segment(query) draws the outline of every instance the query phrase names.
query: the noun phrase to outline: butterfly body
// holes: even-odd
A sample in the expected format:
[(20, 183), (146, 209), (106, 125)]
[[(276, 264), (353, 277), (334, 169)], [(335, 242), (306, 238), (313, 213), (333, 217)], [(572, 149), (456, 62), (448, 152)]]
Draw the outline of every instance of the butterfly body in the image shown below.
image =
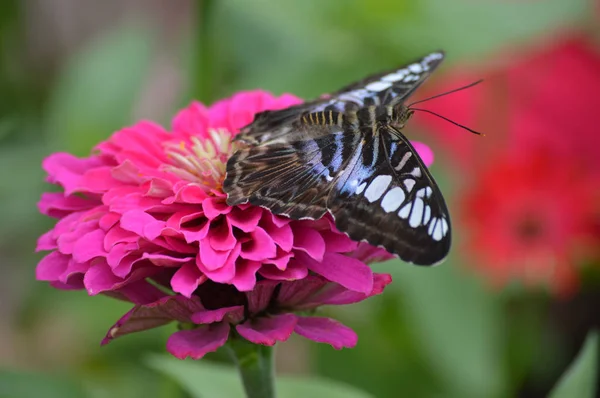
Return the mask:
[(444, 54), (436, 52), (402, 68), (370, 77), (328, 96), (281, 110), (261, 112), (236, 138), (240, 148), (228, 161), (226, 178), (223, 186), (229, 205), (249, 203), (267, 208), (273, 212), (295, 219), (317, 219), (330, 212), (338, 228), (355, 240), (363, 240), (386, 249), (406, 261), (421, 265), (429, 265), (440, 262), (450, 250), (450, 220), (444, 200), (435, 182), (413, 147), (401, 131), (413, 112), (403, 102), (442, 60)]

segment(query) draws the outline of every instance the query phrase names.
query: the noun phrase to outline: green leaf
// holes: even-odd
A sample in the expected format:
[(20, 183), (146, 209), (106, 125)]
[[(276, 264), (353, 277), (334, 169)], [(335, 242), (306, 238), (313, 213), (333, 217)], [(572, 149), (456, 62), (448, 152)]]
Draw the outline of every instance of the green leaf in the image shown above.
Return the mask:
[(74, 381), (52, 375), (28, 372), (21, 372), (9, 370), (2, 370), (0, 373), (0, 397), (5, 398), (81, 398), (86, 397), (83, 388)]
[(553, 398), (570, 398), (574, 397), (581, 398), (592, 398), (595, 396), (596, 376), (598, 357), (598, 332), (591, 332), (588, 336), (584, 345), (581, 351), (569, 368), (563, 375), (548, 397)]
[(281, 376), (276, 381), (277, 388), (282, 398), (326, 397), (333, 398), (373, 398), (373, 396), (346, 384), (318, 377), (303, 377)]
[(61, 150), (66, 150), (81, 155), (87, 154), (94, 145), (125, 125), (130, 124), (134, 104), (140, 93), (144, 78), (147, 75), (151, 52), (151, 37), (146, 29), (126, 27), (118, 29), (101, 37), (71, 59), (63, 70), (49, 100), (47, 119), (52, 141), (56, 141)]
[[(235, 367), (215, 364), (205, 360), (197, 361), (187, 360), (183, 361), (167, 356), (153, 355), (147, 361), (150, 367), (177, 380), (186, 391), (195, 398), (243, 397), (244, 393), (239, 375)], [(277, 376), (276, 381), (278, 397), (287, 398), (323, 397), (336, 398), (372, 398), (371, 395), (361, 392), (350, 386), (321, 378), (311, 377)]]

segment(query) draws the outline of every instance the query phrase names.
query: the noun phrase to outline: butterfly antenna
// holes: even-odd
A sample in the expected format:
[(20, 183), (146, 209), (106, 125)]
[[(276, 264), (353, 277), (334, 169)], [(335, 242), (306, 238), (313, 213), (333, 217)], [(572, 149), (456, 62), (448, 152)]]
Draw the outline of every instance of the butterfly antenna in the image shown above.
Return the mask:
[(410, 106), (420, 103), (424, 102), (437, 98), (457, 92), (466, 89), (470, 88), (482, 82), (484, 80), (482, 79), (481, 79), (477, 81), (461, 87), (442, 93), (414, 102), (407, 106), (410, 108)]
[(484, 134), (476, 131), (470, 128), (456, 122), (448, 118), (430, 110), (418, 108), (409, 108), (414, 111), (419, 111), (431, 114), (449, 122), (474, 134), (484, 136), (486, 135)]

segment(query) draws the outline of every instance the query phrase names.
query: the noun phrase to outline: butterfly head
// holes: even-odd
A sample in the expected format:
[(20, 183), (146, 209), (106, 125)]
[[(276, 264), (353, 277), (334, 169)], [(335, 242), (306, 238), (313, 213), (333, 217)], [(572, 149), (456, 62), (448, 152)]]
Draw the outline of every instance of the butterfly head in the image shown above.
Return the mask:
[(398, 129), (402, 129), (413, 114), (414, 112), (413, 110), (402, 104), (400, 104), (391, 109), (390, 119), (390, 124), (394, 127)]

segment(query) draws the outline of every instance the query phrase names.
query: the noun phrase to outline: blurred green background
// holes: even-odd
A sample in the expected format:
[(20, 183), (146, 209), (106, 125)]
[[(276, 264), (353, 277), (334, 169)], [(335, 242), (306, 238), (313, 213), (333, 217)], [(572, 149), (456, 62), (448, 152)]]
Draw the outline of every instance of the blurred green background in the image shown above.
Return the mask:
[[(54, 151), (69, 151), (83, 156), (114, 131), (145, 117), (167, 124), (176, 110), (195, 98), (208, 104), (240, 90), (263, 88), (278, 94), (286, 92), (311, 99), (371, 73), (399, 65), (432, 50), (444, 49), (449, 58), (428, 86), (434, 91), (456, 72), (479, 78), (519, 60), (514, 54), (534, 53), (575, 32), (598, 43), (600, 6), (588, 0), (456, 0), (406, 0), (206, 1), (130, 0), (97, 2), (90, 0), (7, 0), (0, 3), (0, 355), (0, 397), (163, 397), (218, 396), (188, 387), (176, 367), (182, 365), (166, 355), (165, 343), (174, 326), (129, 336), (100, 349), (99, 343), (107, 330), (130, 306), (109, 298), (56, 290), (35, 280), (34, 269), (42, 255), (33, 253), (37, 237), (52, 226), (53, 221), (37, 213), (36, 203), (46, 186), (40, 164), (43, 157)], [(544, 397), (578, 354), (588, 331), (597, 326), (600, 291), (593, 276), (582, 276), (587, 282), (567, 297), (558, 297), (543, 288), (527, 288), (517, 282), (496, 289), (463, 263), (470, 253), (461, 253), (461, 219), (456, 222), (458, 243), (449, 261), (435, 269), (417, 269), (395, 261), (375, 266), (377, 271), (392, 273), (395, 282), (382, 295), (353, 306), (324, 310), (358, 331), (359, 343), (355, 349), (338, 351), (296, 337), (277, 347), (278, 374), (318, 376), (350, 385), (374, 397)], [(446, 151), (446, 142), (418, 123), (407, 134), (432, 146), (437, 156), (433, 171), (453, 209), (461, 194), (459, 182), (470, 179)], [(597, 383), (593, 355), (589, 367), (580, 366), (578, 387), (589, 388)], [(210, 367), (190, 373), (197, 384), (210, 384), (219, 379)], [(472, 128), (496, 132), (497, 126), (481, 117)], [(202, 366), (226, 360), (219, 352), (200, 362)], [(465, 132), (452, 130), (453, 136), (481, 141)], [(492, 113), (498, 98), (488, 97), (484, 100)]]

